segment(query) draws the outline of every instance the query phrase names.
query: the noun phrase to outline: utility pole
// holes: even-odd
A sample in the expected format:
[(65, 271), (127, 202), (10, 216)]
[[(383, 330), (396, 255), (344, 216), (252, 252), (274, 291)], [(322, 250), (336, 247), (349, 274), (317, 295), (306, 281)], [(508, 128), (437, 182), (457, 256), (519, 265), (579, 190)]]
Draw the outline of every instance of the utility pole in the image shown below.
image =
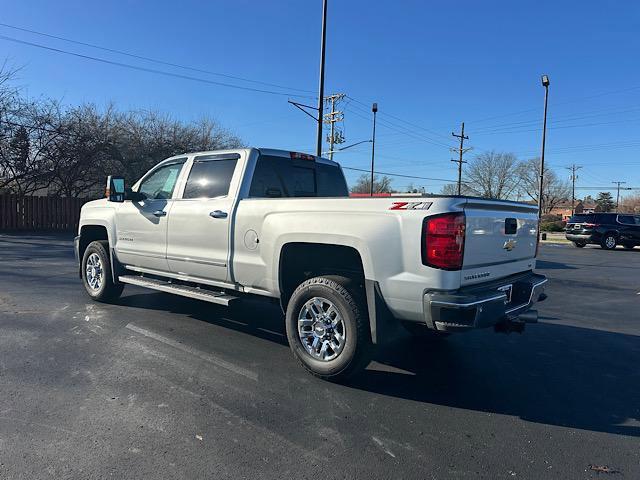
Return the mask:
[[(617, 184), (617, 191), (616, 208), (616, 212), (619, 212), (619, 206), (620, 192), (621, 186), (622, 184), (626, 184), (628, 182), (622, 181), (614, 181), (611, 183)], [(622, 188), (626, 190), (628, 188)]]
[(575, 184), (577, 177), (576, 173), (578, 169), (582, 168), (582, 166), (579, 166), (574, 164), (570, 167), (564, 167), (567, 169), (571, 171), (572, 172), (571, 176), (572, 182), (572, 204), (571, 215), (573, 216), (575, 212)]
[(373, 197), (374, 183), (374, 173), (375, 151), (375, 147), (376, 125), (376, 117), (378, 109), (378, 104), (373, 102), (372, 106), (373, 120), (372, 143), (371, 171), (370, 196)]
[(462, 164), (467, 162), (463, 160), (463, 155), (471, 148), (464, 149), (464, 140), (468, 140), (470, 138), (464, 135), (464, 122), (462, 122), (461, 127), (461, 132), (459, 135), (452, 131), (452, 136), (460, 139), (460, 147), (457, 149), (452, 149), (452, 151), (459, 153), (459, 160), (452, 159), (451, 161), (458, 163), (458, 174), (457, 195), (461, 195), (462, 171)]
[(319, 83), (318, 99), (317, 136), (317, 143), (316, 154), (319, 158), (322, 153), (322, 144), (323, 122), (324, 83), (325, 63), (326, 30), (327, 8), (327, 0), (323, 0), (323, 8), (322, 29), (320, 62)]
[(342, 131), (338, 130), (336, 132), (335, 124), (343, 120), (344, 118), (344, 112), (336, 110), (336, 105), (343, 100), (346, 95), (342, 92), (337, 94), (333, 94), (325, 97), (325, 103), (330, 104), (330, 111), (324, 115), (324, 123), (329, 124), (330, 126), (330, 133), (327, 138), (329, 145), (329, 158), (333, 161), (334, 145), (344, 143), (344, 137)]

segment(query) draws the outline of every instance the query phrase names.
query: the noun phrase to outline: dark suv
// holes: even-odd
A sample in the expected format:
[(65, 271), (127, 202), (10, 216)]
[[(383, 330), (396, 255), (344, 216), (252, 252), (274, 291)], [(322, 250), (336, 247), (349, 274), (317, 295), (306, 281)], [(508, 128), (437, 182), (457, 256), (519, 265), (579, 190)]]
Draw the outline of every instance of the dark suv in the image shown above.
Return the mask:
[(640, 244), (640, 215), (609, 213), (593, 213), (591, 214), (575, 214), (569, 220), (565, 228), (566, 238), (574, 243), (577, 247), (581, 248), (588, 244), (598, 244), (604, 249), (612, 250), (618, 245), (622, 245), (629, 250)]

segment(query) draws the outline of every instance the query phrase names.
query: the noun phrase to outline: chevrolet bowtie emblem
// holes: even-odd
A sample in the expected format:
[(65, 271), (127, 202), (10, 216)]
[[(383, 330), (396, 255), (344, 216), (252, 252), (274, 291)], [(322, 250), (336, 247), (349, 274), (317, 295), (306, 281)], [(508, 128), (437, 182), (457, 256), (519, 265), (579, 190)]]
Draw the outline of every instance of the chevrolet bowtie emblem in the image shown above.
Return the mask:
[(512, 249), (516, 247), (517, 241), (512, 239), (510, 239), (504, 242), (503, 248), (508, 251), (514, 250)]

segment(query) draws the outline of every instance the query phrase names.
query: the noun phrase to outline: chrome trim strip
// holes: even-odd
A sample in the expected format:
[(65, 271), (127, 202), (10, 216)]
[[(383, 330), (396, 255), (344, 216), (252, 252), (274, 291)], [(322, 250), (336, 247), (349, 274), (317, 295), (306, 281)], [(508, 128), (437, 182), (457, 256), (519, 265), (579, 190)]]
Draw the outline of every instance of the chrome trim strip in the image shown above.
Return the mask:
[(193, 277), (188, 275), (171, 272), (162, 271), (144, 268), (131, 265), (126, 265), (125, 268), (132, 271), (165, 277), (195, 283), (199, 283), (212, 286), (228, 289), (230, 290), (243, 291), (243, 287), (239, 285), (233, 284), (226, 282), (217, 281), (205, 279), (198, 277)]
[(167, 261), (185, 261), (183, 262), (202, 264), (220, 267), (225, 267), (228, 265), (225, 263), (217, 262), (206, 260), (198, 260), (187, 257), (171, 256), (167, 256)]
[(145, 253), (141, 253), (137, 251), (133, 251), (121, 248), (116, 250), (117, 252), (118, 253), (145, 257), (154, 258), (159, 258), (164, 259), (166, 255), (157, 254)]
[(432, 300), (430, 302), (431, 305), (450, 306), (456, 308), (466, 308), (470, 307), (484, 303), (500, 300), (504, 301), (507, 297), (506, 294), (501, 294), (496, 296), (464, 304), (460, 303), (448, 302), (444, 301)]
[(547, 283), (548, 279), (544, 278), (546, 279), (540, 281), (540, 282), (535, 283), (532, 287), (530, 295), (529, 300), (528, 302), (512, 308), (508, 310), (505, 311), (505, 314), (509, 314), (524, 307), (526, 307), (532, 304), (533, 297), (534, 293), (538, 287)]

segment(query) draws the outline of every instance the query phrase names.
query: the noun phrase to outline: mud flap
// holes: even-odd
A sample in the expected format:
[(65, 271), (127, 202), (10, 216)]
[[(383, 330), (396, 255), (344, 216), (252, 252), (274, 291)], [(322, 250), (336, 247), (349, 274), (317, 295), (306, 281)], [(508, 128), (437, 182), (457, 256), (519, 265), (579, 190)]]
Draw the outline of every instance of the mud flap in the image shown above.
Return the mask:
[(391, 313), (383, 299), (378, 282), (371, 280), (365, 279), (365, 288), (370, 326), (371, 338), (373, 344), (380, 344), (394, 337), (400, 329), (400, 324)]

